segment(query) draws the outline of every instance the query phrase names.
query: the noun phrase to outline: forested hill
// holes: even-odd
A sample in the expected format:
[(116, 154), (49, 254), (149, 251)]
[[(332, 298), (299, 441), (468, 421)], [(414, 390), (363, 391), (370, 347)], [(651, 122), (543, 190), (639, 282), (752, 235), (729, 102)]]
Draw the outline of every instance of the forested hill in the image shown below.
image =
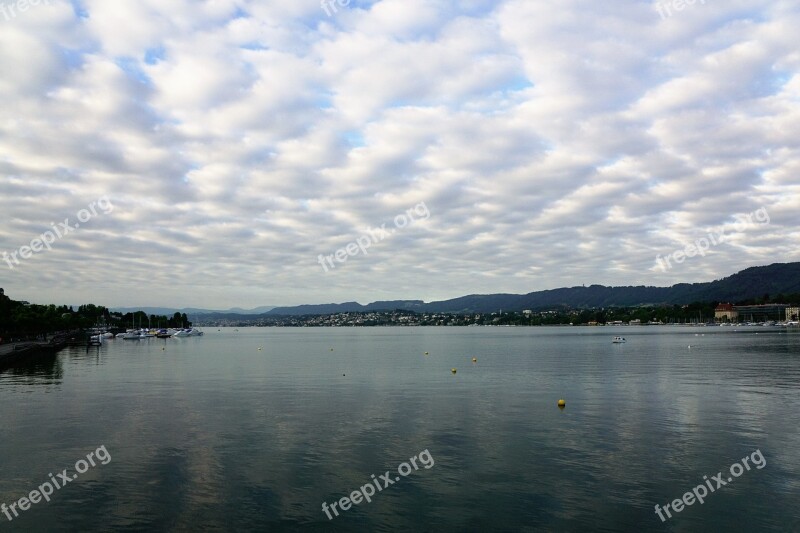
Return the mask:
[(555, 289), (533, 292), (524, 295), (506, 294), (470, 295), (448, 300), (427, 303), (417, 300), (403, 300), (373, 303), (365, 305), (354, 302), (275, 308), (265, 315), (304, 315), (403, 309), (420, 312), (477, 313), (504, 311), (540, 310), (566, 306), (572, 308), (596, 308), (603, 307), (672, 304), (688, 304), (694, 302), (717, 302), (748, 303), (768, 297), (772, 299), (798, 300), (800, 293), (800, 263), (777, 263), (768, 266), (752, 267), (723, 279), (704, 283), (683, 283), (668, 287), (634, 286), (611, 287), (599, 285)]

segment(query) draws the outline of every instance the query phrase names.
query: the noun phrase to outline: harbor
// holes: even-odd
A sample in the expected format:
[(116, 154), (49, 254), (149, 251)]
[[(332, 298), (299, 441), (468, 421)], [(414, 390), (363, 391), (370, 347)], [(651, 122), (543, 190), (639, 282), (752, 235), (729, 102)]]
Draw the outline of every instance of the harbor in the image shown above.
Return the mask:
[(43, 356), (54, 355), (69, 346), (86, 346), (87, 350), (92, 347), (98, 347), (109, 341), (115, 340), (119, 341), (197, 337), (203, 336), (204, 332), (194, 328), (188, 328), (153, 330), (138, 330), (132, 329), (115, 333), (114, 330), (102, 331), (95, 328), (88, 330), (76, 330), (65, 333), (59, 333), (46, 340), (23, 340), (0, 344), (0, 372), (19, 364), (25, 364)]

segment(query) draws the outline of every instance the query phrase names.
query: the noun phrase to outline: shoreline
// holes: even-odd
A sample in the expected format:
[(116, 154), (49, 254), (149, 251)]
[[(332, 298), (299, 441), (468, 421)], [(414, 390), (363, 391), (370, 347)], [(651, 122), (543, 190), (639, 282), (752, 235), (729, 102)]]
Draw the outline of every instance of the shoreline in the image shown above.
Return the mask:
[(49, 341), (25, 341), (0, 345), (0, 371), (4, 371), (20, 363), (29, 361), (44, 355), (54, 355), (70, 344), (70, 339), (74, 337), (78, 332), (72, 332), (69, 334), (61, 335), (54, 337)]

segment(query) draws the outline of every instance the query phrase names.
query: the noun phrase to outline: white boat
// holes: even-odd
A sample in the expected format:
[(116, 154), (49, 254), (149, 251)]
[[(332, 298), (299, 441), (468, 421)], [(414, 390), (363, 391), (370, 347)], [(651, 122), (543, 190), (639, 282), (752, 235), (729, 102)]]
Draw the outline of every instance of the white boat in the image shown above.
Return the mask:
[(139, 330), (129, 330), (121, 336), (125, 340), (136, 340), (140, 339), (145, 338), (141, 333)]
[(114, 338), (114, 334), (109, 332), (105, 332), (102, 336), (105, 338)]
[(612, 343), (625, 343), (626, 341), (627, 340), (623, 337), (617, 336), (613, 338)]
[[(121, 336), (125, 340), (136, 340), (146, 338), (150, 335), (147, 335), (148, 331), (141, 327), (141, 324), (139, 329), (129, 329)], [(135, 327), (135, 323), (131, 325)], [(153, 337), (156, 335), (152, 335)]]
[(90, 336), (88, 344), (88, 346), (101, 346), (102, 344), (103, 335), (99, 334), (98, 335), (94, 335)]
[(172, 335), (175, 337), (188, 337), (201, 336), (205, 333), (195, 328), (187, 328), (183, 329), (180, 329)]

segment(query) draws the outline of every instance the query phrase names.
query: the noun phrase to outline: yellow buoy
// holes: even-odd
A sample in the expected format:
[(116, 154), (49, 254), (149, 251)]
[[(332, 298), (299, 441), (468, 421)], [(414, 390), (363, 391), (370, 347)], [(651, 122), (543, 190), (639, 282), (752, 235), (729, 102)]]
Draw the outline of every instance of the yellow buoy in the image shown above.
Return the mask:
[(473, 357), (472, 360), (473, 363), (476, 363), (477, 362), (477, 358), (475, 357)]
[(558, 402), (558, 406), (561, 407), (565, 407), (565, 400), (561, 399)]
[(451, 371), (454, 375), (457, 371), (457, 369), (456, 368), (452, 368)]

